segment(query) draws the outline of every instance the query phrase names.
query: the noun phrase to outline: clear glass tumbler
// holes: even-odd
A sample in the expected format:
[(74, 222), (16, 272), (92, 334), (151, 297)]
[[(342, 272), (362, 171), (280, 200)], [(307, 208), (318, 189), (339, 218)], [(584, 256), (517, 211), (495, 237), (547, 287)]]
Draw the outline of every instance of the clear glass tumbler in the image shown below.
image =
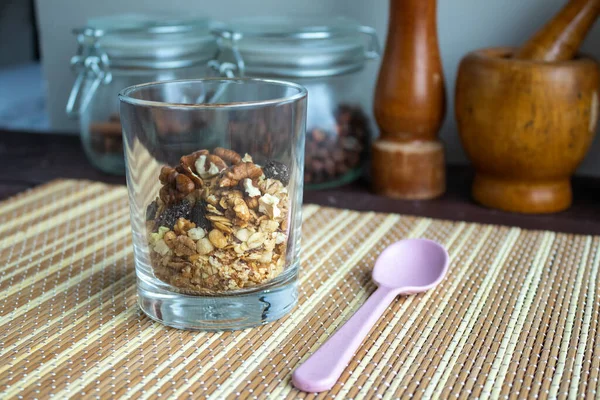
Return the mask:
[(241, 329), (273, 321), (287, 314), (297, 302), (297, 282), (300, 237), (307, 93), (303, 87), (292, 83), (255, 79), (201, 79), (142, 84), (124, 89), (120, 94), (120, 112), (124, 138), (139, 305), (149, 317), (176, 328), (208, 330)]

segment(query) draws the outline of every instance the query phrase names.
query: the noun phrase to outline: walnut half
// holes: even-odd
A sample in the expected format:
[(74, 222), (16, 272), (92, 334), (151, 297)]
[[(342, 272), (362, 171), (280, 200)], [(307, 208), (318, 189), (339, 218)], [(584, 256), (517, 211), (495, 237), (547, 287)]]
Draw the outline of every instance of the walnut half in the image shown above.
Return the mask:
[(251, 179), (255, 179), (263, 175), (263, 172), (261, 168), (255, 164), (250, 162), (244, 162), (234, 166), (223, 175), (219, 181), (219, 187), (232, 187), (237, 185), (242, 180), (247, 178)]

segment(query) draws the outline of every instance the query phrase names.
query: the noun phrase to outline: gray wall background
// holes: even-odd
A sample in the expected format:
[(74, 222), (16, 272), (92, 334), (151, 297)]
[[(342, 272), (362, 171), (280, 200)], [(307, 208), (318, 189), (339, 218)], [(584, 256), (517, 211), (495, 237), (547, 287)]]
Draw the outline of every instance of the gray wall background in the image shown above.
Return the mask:
[[(69, 68), (69, 60), (76, 50), (75, 40), (71, 33), (72, 28), (85, 25), (87, 18), (123, 12), (159, 12), (164, 11), (203, 15), (221, 20), (250, 15), (292, 15), (296, 13), (309, 14), (344, 15), (376, 28), (381, 42), (385, 42), (388, 13), (388, 0), (307, 0), (299, 1), (265, 0), (256, 1), (242, 0), (171, 0), (166, 3), (162, 0), (127, 1), (116, 0), (36, 0), (43, 66), (49, 101), (48, 107), (53, 130), (77, 132), (77, 125), (64, 115), (64, 106), (74, 78)], [(446, 81), (448, 109), (441, 136), (447, 145), (448, 162), (463, 163), (467, 162), (458, 138), (453, 109), (454, 83), (458, 64), (464, 54), (477, 48), (504, 45), (517, 46), (525, 40), (565, 4), (565, 0), (438, 0), (438, 31)], [(597, 137), (592, 149), (580, 169), (581, 174), (600, 176), (600, 138)], [(584, 51), (600, 59), (600, 23), (597, 23), (583, 47)], [(372, 93), (378, 65), (375, 61), (368, 68), (372, 73), (373, 81), (356, 83), (364, 86), (364, 93)]]

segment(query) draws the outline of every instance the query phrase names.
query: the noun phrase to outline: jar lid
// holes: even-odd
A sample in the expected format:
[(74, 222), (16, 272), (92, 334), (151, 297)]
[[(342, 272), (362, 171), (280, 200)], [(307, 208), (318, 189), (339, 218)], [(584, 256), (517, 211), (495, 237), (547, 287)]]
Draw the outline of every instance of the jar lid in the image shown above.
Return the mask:
[[(70, 64), (77, 76), (69, 96), (66, 108), (67, 114), (72, 117), (78, 117), (86, 108), (100, 85), (111, 83), (113, 70), (166, 69), (182, 68), (208, 62), (216, 56), (218, 49), (217, 40), (211, 32), (220, 26), (216, 23), (204, 18), (189, 18), (127, 14), (123, 15), (90, 19), (87, 26), (73, 31), (77, 35), (78, 47), (77, 54), (71, 58)], [(91, 79), (91, 83), (86, 91), (81, 90), (87, 79)]]
[(213, 58), (217, 50), (216, 41), (210, 30), (216, 28), (216, 23), (204, 18), (190, 18), (128, 14), (90, 19), (86, 27), (74, 30), (80, 44), (93, 46), (104, 52), (111, 68), (143, 68), (156, 69), (185, 67), (207, 61)]
[(213, 31), (221, 38), (233, 39), (233, 43), (243, 60), (246, 75), (264, 75), (284, 77), (313, 77), (337, 75), (360, 69), (364, 66), (366, 60), (379, 57), (379, 46), (375, 30), (343, 17), (326, 18), (320, 17), (254, 17), (232, 20), (228, 28), (218, 28)]

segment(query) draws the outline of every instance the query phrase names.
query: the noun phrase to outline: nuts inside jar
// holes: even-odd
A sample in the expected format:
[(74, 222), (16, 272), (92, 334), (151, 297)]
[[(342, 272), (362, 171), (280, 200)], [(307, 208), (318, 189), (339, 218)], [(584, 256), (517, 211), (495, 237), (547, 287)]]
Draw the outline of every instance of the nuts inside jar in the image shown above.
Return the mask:
[(336, 121), (334, 131), (318, 127), (313, 127), (307, 131), (306, 142), (304, 180), (306, 184), (317, 184), (329, 182), (339, 179), (354, 170), (358, 169), (365, 161), (371, 136), (368, 118), (359, 106), (340, 105), (335, 113)]
[(266, 172), (247, 154), (243, 156), (229, 149), (216, 148), (211, 152), (203, 150), (181, 157), (179, 166), (163, 168), (159, 177), (162, 184), (158, 197), (147, 207), (148, 242), (153, 270), (156, 277), (184, 291), (196, 293), (210, 293), (251, 287), (271, 280), (283, 271), (287, 251), (289, 201), (287, 187), (289, 174), (285, 165), (274, 161), (264, 164), (269, 166)]

